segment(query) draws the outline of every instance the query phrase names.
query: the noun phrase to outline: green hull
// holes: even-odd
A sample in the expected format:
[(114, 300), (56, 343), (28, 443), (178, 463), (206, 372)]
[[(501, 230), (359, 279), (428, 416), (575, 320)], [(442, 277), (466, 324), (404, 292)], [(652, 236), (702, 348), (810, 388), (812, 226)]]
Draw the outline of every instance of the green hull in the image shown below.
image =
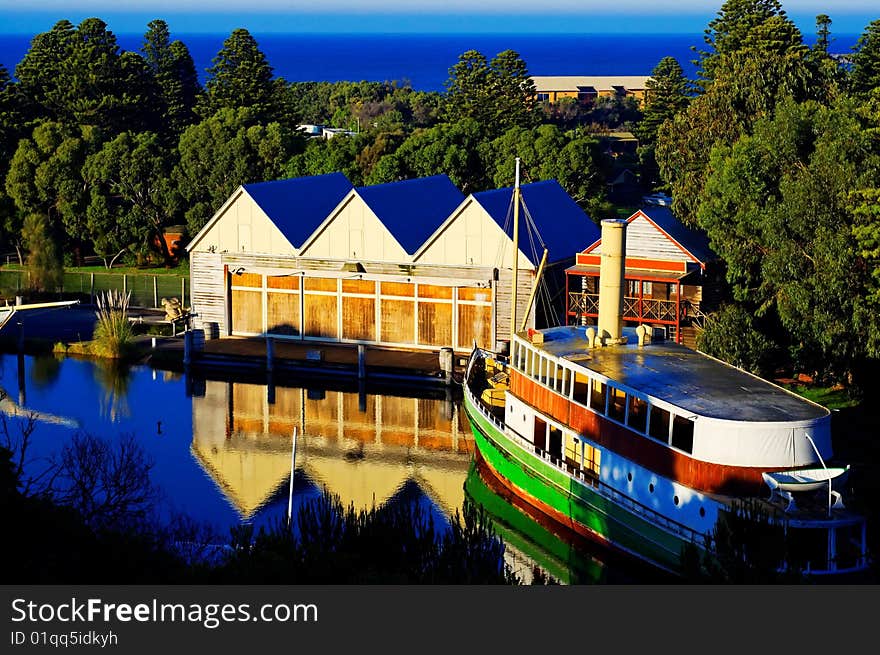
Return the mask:
[(523, 554), (546, 574), (562, 584), (595, 584), (609, 582), (608, 571), (604, 562), (590, 556), (589, 551), (580, 548), (569, 540), (562, 538), (498, 494), (481, 476), (478, 466), (474, 460), (469, 470), (465, 483), (465, 492), (467, 499), (485, 509), (496, 533), (506, 546)]
[(475, 407), (469, 394), (465, 394), (465, 408), (480, 456), (513, 493), (573, 531), (596, 540), (668, 572), (679, 573), (682, 551), (688, 541), (633, 513), (589, 487), (571, 478), (560, 470), (521, 447)]

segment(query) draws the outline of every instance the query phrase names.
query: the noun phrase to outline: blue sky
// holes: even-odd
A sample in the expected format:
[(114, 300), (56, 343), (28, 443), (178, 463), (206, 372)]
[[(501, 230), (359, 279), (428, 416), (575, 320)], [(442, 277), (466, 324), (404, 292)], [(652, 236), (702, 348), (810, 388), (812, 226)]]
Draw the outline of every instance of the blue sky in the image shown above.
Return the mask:
[[(89, 16), (99, 16), (117, 33), (142, 33), (147, 22), (154, 18), (164, 18), (175, 33), (227, 32), (236, 27), (244, 27), (255, 33), (280, 32), (610, 32), (700, 33), (723, 4), (723, 0), (677, 0), (665, 3), (658, 0), (467, 0), (313, 0), (176, 0), (43, 0), (39, 2), (0, 0), (0, 32), (31, 34), (49, 29), (56, 21), (64, 18), (77, 22)], [(876, 0), (784, 0), (782, 4), (804, 33), (813, 34), (815, 14), (826, 13), (833, 19), (832, 30), (838, 33), (861, 33), (869, 22), (880, 17), (880, 3)]]

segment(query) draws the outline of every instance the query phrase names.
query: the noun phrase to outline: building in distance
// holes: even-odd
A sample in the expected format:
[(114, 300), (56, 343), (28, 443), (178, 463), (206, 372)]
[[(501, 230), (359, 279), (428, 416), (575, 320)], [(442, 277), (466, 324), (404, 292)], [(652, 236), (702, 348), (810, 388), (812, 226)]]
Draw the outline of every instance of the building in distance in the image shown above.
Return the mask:
[(544, 102), (555, 103), (564, 98), (573, 98), (584, 104), (591, 104), (599, 97), (633, 97), (643, 104), (646, 99), (646, 84), (651, 76), (531, 76), (536, 88), (538, 102)]

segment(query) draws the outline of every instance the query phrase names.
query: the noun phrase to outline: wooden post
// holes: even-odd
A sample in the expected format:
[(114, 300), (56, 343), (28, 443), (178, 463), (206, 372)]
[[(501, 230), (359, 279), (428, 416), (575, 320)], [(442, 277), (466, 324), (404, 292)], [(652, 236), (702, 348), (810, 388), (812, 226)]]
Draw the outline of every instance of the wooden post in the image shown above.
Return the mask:
[(154, 308), (160, 307), (159, 306), (157, 288), (157, 276), (153, 275), (153, 298), (154, 302), (153, 304)]
[(358, 378), (362, 380), (366, 378), (366, 369), (365, 360), (366, 356), (365, 351), (365, 344), (358, 344)]
[(270, 336), (266, 336), (266, 367), (267, 371), (271, 373), (274, 369), (274, 338)]
[(186, 304), (185, 303), (185, 278), (181, 276), (181, 308), (185, 308)]
[(444, 374), (444, 382), (447, 386), (452, 384), (454, 362), (454, 350), (450, 347), (442, 347), (439, 356), (441, 370)]
[(123, 294), (124, 296), (127, 292), (127, 274), (123, 274)]
[(19, 355), (24, 353), (25, 334), (24, 323), (20, 321), (18, 323), (19, 330), (18, 335), (18, 341), (17, 346)]
[(90, 304), (94, 304), (95, 300), (94, 295), (94, 272), (90, 273)]

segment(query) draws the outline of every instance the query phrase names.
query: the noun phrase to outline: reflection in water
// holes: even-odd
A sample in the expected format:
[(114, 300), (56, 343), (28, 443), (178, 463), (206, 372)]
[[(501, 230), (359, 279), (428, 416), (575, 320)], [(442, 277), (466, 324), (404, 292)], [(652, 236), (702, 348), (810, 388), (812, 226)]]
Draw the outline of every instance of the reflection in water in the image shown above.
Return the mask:
[(629, 584), (646, 581), (656, 574), (647, 571), (639, 578), (626, 573), (633, 564), (622, 565), (612, 553), (561, 526), (512, 495), (503, 488), (476, 458), (470, 467), (465, 484), (465, 493), (468, 500), (482, 506), (486, 510), (497, 535), (505, 542), (505, 558), (507, 563), (524, 584), (531, 584), (537, 580), (550, 578), (562, 584)]
[(54, 354), (41, 355), (34, 358), (30, 373), (31, 380), (36, 387), (41, 388), (46, 388), (50, 387), (57, 381), (60, 374), (62, 357)]
[(339, 390), (294, 388), (209, 380), (204, 382), (203, 395), (193, 397), (193, 454), (243, 520), (249, 520), (265, 506), (286, 492), (290, 473), (292, 433), (295, 425), (298, 429), (296, 460), (297, 472), (319, 490), (324, 488), (339, 496), (343, 504), (360, 510), (383, 505), (410, 482), (415, 483), (442, 513), (450, 515), (464, 503), (463, 483), (473, 450), (470, 434), (460, 428), (457, 404), (442, 398), (415, 398)]
[(101, 359), (95, 361), (94, 372), (94, 377), (102, 391), (99, 401), (101, 415), (115, 424), (119, 419), (130, 417), (130, 411), (128, 400), (129, 390), (132, 378), (130, 367), (121, 364), (113, 360)]

